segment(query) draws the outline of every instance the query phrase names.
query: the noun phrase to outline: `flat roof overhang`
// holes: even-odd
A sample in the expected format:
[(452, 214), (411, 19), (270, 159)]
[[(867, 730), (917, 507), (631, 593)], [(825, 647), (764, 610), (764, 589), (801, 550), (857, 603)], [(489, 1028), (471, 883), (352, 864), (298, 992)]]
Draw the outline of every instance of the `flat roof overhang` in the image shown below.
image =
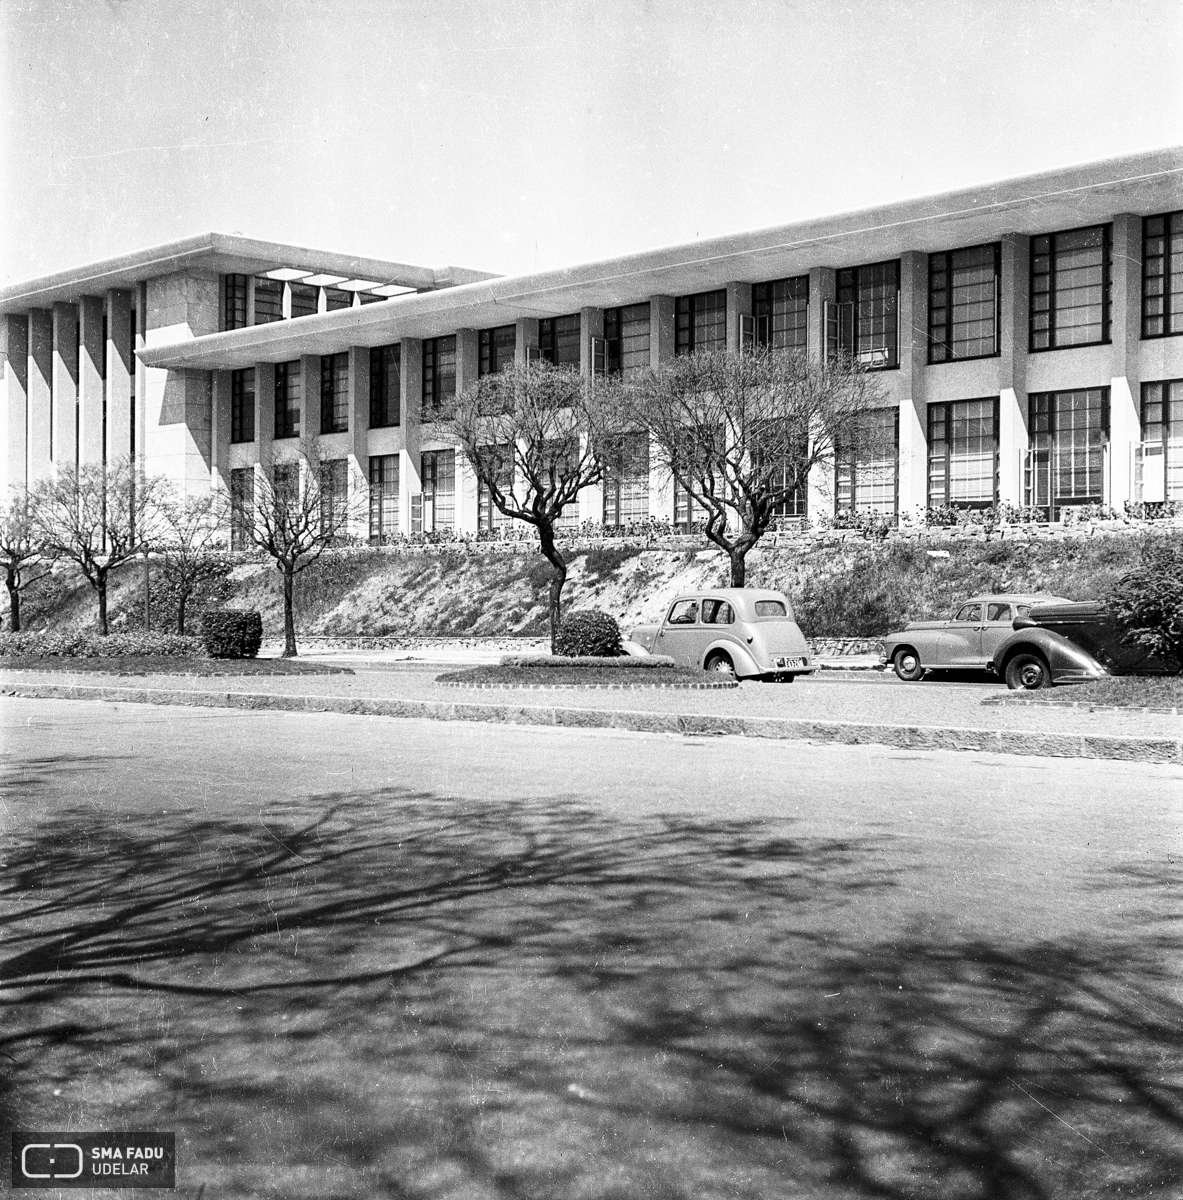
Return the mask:
[(1100, 223), (1121, 212), (1143, 215), (1183, 208), (1183, 147), (1140, 154), (768, 229), (719, 237), (554, 271), (468, 283), (439, 292), (401, 296), (367, 306), (151, 346), (138, 353), (147, 365), (180, 369), (234, 369), (311, 354), (336, 353), (351, 345), (374, 346), (403, 339), (446, 335), (463, 328), (487, 328), (527, 318), (562, 315), (586, 307), (603, 308), (644, 301), (656, 294), (685, 295), (720, 286), (720, 281), (751, 282), (801, 275), (814, 266), (842, 267), (894, 258), (908, 250), (928, 252), (996, 241), (1004, 233), (1032, 235)]
[(109, 289), (130, 289), (148, 279), (177, 272), (192, 271), (209, 274), (259, 274), (282, 268), (295, 268), (309, 272), (414, 288), (423, 292), (495, 277), (488, 273), (453, 267), (432, 268), (257, 240), (234, 235), (205, 233), (195, 236), (20, 283), (0, 289), (0, 313), (23, 312), (33, 308), (47, 308), (58, 302), (76, 303), (83, 295), (101, 294)]

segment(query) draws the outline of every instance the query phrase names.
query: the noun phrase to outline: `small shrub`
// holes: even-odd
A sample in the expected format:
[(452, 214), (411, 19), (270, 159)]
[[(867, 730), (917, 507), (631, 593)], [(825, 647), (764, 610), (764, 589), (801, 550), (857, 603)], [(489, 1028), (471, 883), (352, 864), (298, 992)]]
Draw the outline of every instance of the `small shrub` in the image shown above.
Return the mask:
[(261, 644), (263, 631), (261, 616), (257, 611), (221, 610), (202, 614), (202, 633), (207, 653), (213, 658), (256, 658)]
[(621, 634), (617, 622), (608, 614), (595, 610), (573, 611), (561, 620), (555, 644), (555, 654), (566, 657), (614, 658), (621, 654)]
[(105, 637), (90, 633), (36, 633), (0, 634), (0, 656), (104, 658), (135, 656), (197, 657), (203, 654), (202, 642), (197, 638), (164, 633), (116, 632)]
[(1177, 670), (1183, 672), (1183, 539), (1175, 538), (1168, 541), (1144, 544), (1140, 565), (1123, 575), (1110, 593), (1110, 605), (1128, 643), (1143, 647), (1154, 656), (1173, 661)]

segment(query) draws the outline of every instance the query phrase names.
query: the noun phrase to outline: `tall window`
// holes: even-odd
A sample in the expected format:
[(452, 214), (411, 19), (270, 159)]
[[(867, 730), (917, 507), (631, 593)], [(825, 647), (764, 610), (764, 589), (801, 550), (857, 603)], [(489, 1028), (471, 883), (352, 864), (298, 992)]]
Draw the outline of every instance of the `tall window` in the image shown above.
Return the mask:
[(254, 280), (254, 324), (259, 325), (281, 320), (283, 316), (283, 281), (268, 278), (264, 276), (256, 276)]
[(299, 360), (275, 364), (274, 427), (274, 437), (278, 439), (299, 437), (301, 433), (301, 366)]
[(396, 537), (400, 530), (399, 505), (399, 457), (395, 454), (369, 457), (369, 536), (372, 543), (381, 545)]
[(898, 408), (879, 409), (869, 415), (870, 419), (857, 444), (844, 447), (836, 457), (836, 511), (874, 512), (886, 515), (895, 515), (898, 505)]
[(253, 442), (255, 438), (255, 372), (254, 368), (231, 371), (231, 443), (246, 443)]
[(619, 458), (605, 474), (603, 482), (603, 525), (608, 528), (616, 528), (647, 520), (649, 513), (649, 487), (650, 467), (648, 434), (642, 431), (621, 435)]
[(289, 462), (272, 465), (272, 498), (277, 520), (289, 524), (298, 518), (298, 508), (300, 493), (300, 466), (298, 462)]
[[(502, 529), (509, 524), (509, 520), (494, 503), (492, 491), (481, 478), (478, 482), (478, 531), (489, 532)], [(513, 485), (514, 468), (512, 447), (507, 444), (485, 448), (492, 460), (495, 454), (497, 485), (503, 495), (508, 495)]]
[(808, 275), (753, 285), (752, 297), (755, 345), (782, 349), (795, 349), (804, 350), (807, 346), (807, 329), (809, 296)]
[(324, 287), (326, 302), (326, 311), (338, 311), (353, 307), (355, 293), (333, 287)]
[(606, 369), (611, 374), (620, 374), (627, 378), (648, 369), (651, 364), (650, 345), (651, 331), (649, 302), (604, 310), (604, 337), (606, 345)]
[(1183, 379), (1159, 382), (1143, 383), (1141, 391), (1141, 441), (1136, 461), (1135, 498), (1148, 502), (1183, 499)]
[(292, 281), (289, 285), (290, 291), (290, 316), (294, 318), (302, 316), (313, 315), (318, 311), (319, 288), (311, 285)]
[(249, 548), (251, 544), (250, 531), (254, 517), (254, 467), (232, 469), (230, 473), (231, 519), (231, 550), (241, 550)]
[(928, 503), (933, 506), (981, 507), (994, 504), (997, 493), (999, 399), (995, 398), (934, 404), (928, 405)]
[(223, 277), (223, 330), (231, 330), (246, 327), (247, 321), (248, 276), (241, 274), (228, 274)]
[(452, 528), (455, 524), (455, 452), (451, 450), (424, 451), (421, 456), (422, 507), (422, 523), (424, 532)]
[(726, 349), (726, 291), (720, 290), (678, 297), (675, 303), (675, 353), (680, 355)]
[(837, 306), (832, 318), (838, 328), (827, 331), (827, 341), (842, 352), (851, 354), (867, 367), (886, 369), (898, 367), (899, 315), (899, 259), (841, 270), (837, 274)]
[(676, 531), (686, 533), (694, 532), (706, 522), (706, 510), (696, 502), (689, 491), (675, 481), (674, 486), (674, 502), (673, 525)]
[(1110, 340), (1110, 250), (1111, 226), (1103, 225), (1031, 238), (1030, 307), (1030, 350), (1034, 352), (1083, 345), (1105, 343)]
[(516, 328), (513, 324), (491, 329), (481, 330), (479, 334), (479, 361), (478, 374), (482, 376), (498, 373), (514, 361), (516, 348)]
[(1053, 520), (1061, 507), (1102, 502), (1104, 485), (1104, 455), (1108, 438), (1109, 388), (1029, 394), (1029, 449), (1025, 482), (1026, 497), (1028, 505), (1047, 509)]
[(539, 344), (541, 359), (553, 364), (579, 367), (581, 359), (581, 318), (579, 313), (569, 315), (544, 319), (539, 322)]
[(454, 398), (456, 383), (456, 340), (454, 336), (424, 339), (422, 358), (422, 419), (430, 421), (438, 414), (442, 406)]
[(348, 462), (345, 458), (321, 462), (319, 469), (320, 501), (320, 515), (322, 532), (338, 538), (347, 534), (346, 526), (348, 499)]
[(1143, 272), (1142, 337), (1148, 338), (1183, 334), (1183, 211), (1145, 218), (1143, 224)]
[(798, 518), (806, 516), (807, 502), (807, 488), (797, 485), (807, 452), (806, 440), (791, 436), (791, 427), (783, 420), (768, 421), (765, 437), (752, 437), (753, 470), (766, 473), (769, 486), (784, 493), (773, 509), (773, 515), (778, 518)]
[(321, 434), (348, 432), (349, 412), (349, 356), (347, 351), (333, 355), (321, 356)]
[(401, 382), (401, 346), (398, 342), (384, 346), (372, 347), (370, 351), (370, 428), (378, 428), (400, 425)]
[(933, 363), (990, 356), (999, 353), (1001, 244), (993, 244), (929, 255), (929, 327), (928, 362)]

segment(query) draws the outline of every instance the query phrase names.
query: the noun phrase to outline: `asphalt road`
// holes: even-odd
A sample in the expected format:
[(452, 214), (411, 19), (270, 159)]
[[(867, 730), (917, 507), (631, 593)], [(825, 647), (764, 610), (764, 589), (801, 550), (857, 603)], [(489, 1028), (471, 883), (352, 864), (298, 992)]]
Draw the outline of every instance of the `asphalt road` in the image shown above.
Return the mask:
[(3, 698), (0, 708), (5, 765), (3, 902), (12, 946), (0, 956), (7, 1119), (20, 1128), (175, 1128), (182, 1148), (181, 1194), (319, 1196), (862, 1196), (963, 1198), (1170, 1195), (1183, 1171), (1178, 899), (1183, 771), (1174, 767), (758, 741)]

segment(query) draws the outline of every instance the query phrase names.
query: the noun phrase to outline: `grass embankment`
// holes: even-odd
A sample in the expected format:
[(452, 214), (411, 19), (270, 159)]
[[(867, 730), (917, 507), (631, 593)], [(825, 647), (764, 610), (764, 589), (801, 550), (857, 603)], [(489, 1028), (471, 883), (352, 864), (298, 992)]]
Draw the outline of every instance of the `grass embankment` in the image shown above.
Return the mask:
[(1034, 695), (1024, 693), (1010, 694), (1002, 699), (1009, 702), (1025, 699), (1028, 703), (1061, 704), (1078, 704), (1083, 706), (1113, 707), (1139, 710), (1147, 708), (1161, 710), (1183, 710), (1183, 676), (1121, 676), (1102, 679), (1092, 682), (1047, 690)]
[(352, 669), (318, 662), (305, 662), (289, 659), (211, 659), (146, 655), (104, 658), (53, 656), (0, 656), (0, 670), (27, 670), (68, 674), (91, 673), (127, 676), (169, 675), (207, 677), (228, 676), (273, 676), (353, 674)]
[(652, 670), (637, 669), (619, 670), (610, 660), (603, 665), (577, 664), (508, 664), (486, 665), (442, 674), (436, 677), (436, 683), (461, 687), (605, 688), (619, 689), (638, 688), (732, 688), (737, 686), (734, 680), (714, 679), (700, 671), (671, 665)]

